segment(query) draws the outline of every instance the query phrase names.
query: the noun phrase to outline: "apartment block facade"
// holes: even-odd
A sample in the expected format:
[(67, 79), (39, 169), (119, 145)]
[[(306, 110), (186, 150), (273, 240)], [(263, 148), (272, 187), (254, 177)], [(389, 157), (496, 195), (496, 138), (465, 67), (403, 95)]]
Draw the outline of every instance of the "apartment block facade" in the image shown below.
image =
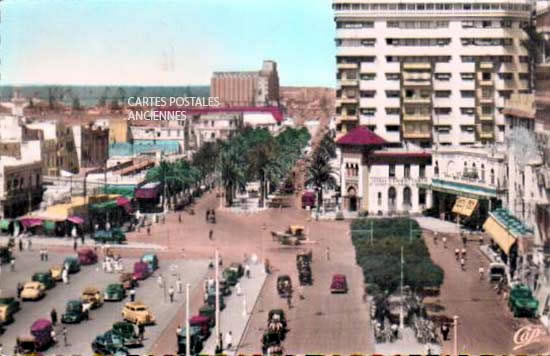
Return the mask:
[(526, 93), (529, 89), (529, 69), (527, 51), (520, 42), (527, 37), (522, 28), (528, 24), (531, 6), (528, 0), (486, 0), (482, 1), (430, 0), (333, 0), (336, 28), (336, 67), (337, 91), (336, 108), (337, 126), (340, 136), (356, 126), (365, 126), (391, 143), (413, 142), (423, 147), (470, 144), (500, 142), (504, 140), (505, 118), (502, 112), (505, 100), (515, 93)]

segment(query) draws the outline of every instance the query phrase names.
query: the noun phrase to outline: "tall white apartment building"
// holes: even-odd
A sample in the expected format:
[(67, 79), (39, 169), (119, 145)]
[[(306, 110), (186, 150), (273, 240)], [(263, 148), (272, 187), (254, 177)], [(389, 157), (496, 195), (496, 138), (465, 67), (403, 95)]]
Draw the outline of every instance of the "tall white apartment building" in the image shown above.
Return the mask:
[(333, 0), (336, 28), (337, 95), (336, 110), (338, 131), (342, 134), (359, 125), (367, 127), (389, 142), (412, 141), (426, 148), (436, 143), (442, 145), (466, 145), (476, 143), (502, 142), (504, 138), (505, 118), (501, 112), (505, 99), (514, 93), (524, 93), (529, 90), (528, 53), (520, 42), (527, 37), (522, 29), (528, 22), (531, 8), (529, 0)]

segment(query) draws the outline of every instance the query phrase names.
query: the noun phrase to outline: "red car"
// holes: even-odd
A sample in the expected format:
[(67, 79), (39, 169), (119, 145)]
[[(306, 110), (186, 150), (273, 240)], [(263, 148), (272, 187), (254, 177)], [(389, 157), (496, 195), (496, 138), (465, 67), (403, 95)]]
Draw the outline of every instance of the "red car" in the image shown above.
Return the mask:
[(134, 265), (133, 277), (137, 280), (143, 280), (147, 279), (150, 275), (150, 270), (148, 264), (144, 262), (136, 262)]
[(89, 265), (97, 263), (97, 254), (91, 249), (87, 248), (83, 248), (78, 251), (78, 258), (81, 265)]
[(331, 289), (331, 293), (347, 293), (348, 291), (348, 287), (347, 283), (346, 276), (342, 274), (337, 274), (333, 275), (332, 281), (330, 289)]

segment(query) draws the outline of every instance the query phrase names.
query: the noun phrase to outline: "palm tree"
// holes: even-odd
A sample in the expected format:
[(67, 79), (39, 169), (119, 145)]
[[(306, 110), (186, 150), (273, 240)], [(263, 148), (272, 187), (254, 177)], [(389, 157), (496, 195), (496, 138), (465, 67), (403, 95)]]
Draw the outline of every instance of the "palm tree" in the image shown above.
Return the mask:
[(320, 151), (316, 151), (311, 162), (311, 163), (307, 169), (307, 177), (305, 183), (307, 185), (313, 185), (317, 192), (317, 198), (318, 202), (317, 207), (318, 212), (319, 208), (323, 201), (323, 189), (327, 188), (331, 189), (337, 187), (337, 182), (333, 175), (334, 171), (332, 167), (330, 166), (329, 161)]
[(320, 142), (317, 150), (327, 158), (330, 159), (336, 158), (336, 145), (333, 139), (330, 135), (326, 134), (325, 134)]
[(264, 207), (265, 192), (265, 184), (268, 177), (274, 178), (279, 166), (276, 160), (277, 157), (275, 141), (270, 136), (268, 141), (254, 147), (247, 152), (248, 160), (247, 158), (248, 166), (248, 177), (254, 179), (256, 178), (260, 180), (260, 197), (259, 206)]
[(243, 166), (236, 150), (229, 149), (221, 151), (218, 163), (218, 167), (222, 184), (225, 190), (226, 203), (229, 207), (233, 202), (233, 197), (235, 190), (239, 187), (243, 186), (246, 182)]

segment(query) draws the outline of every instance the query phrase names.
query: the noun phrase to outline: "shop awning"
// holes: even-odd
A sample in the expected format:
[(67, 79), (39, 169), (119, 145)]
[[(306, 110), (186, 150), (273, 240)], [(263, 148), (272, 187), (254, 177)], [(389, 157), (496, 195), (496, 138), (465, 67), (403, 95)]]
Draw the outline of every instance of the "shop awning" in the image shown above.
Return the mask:
[(91, 205), (90, 207), (90, 211), (94, 213), (99, 214), (109, 212), (116, 209), (118, 207), (117, 202), (116, 200), (110, 200), (112, 201), (108, 201)]
[(130, 213), (131, 211), (131, 201), (128, 199), (124, 197), (118, 197), (116, 200), (117, 205), (124, 208), (127, 213)]
[(104, 187), (104, 193), (107, 194), (118, 194), (123, 196), (130, 197), (130, 198), (134, 196), (135, 186), (136, 185), (108, 185)]
[(79, 225), (84, 223), (84, 219), (78, 216), (71, 216), (67, 218), (67, 220), (75, 224)]
[(151, 182), (153, 183), (148, 183), (135, 190), (135, 197), (139, 199), (154, 199), (159, 197), (162, 188), (160, 182)]
[(452, 210), (453, 213), (459, 214), (468, 217), (470, 217), (477, 206), (479, 200), (475, 199), (462, 197), (458, 197)]
[(484, 229), (499, 246), (508, 256), (511, 248), (516, 241), (516, 238), (511, 234), (493, 217), (489, 217), (486, 221), (483, 226)]

